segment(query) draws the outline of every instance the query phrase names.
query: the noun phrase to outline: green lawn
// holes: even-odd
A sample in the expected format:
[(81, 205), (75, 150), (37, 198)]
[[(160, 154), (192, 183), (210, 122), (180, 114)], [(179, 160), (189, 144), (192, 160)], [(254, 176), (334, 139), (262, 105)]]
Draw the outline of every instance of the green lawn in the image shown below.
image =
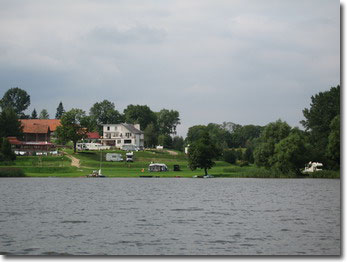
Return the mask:
[[(108, 177), (138, 177), (142, 175), (150, 175), (164, 177), (192, 177), (196, 175), (203, 175), (204, 171), (200, 169), (192, 171), (188, 168), (186, 155), (178, 151), (176, 156), (166, 152), (155, 150), (134, 152), (135, 161), (131, 163), (121, 162), (107, 162), (105, 159), (106, 153), (121, 153), (124, 160), (126, 151), (116, 150), (107, 150), (102, 152), (102, 156), (103, 160), (101, 164), (103, 174)], [(79, 177), (88, 175), (94, 170), (99, 169), (100, 163), (100, 152), (96, 151), (85, 151), (74, 154), (71, 149), (64, 149), (65, 153), (69, 154), (80, 160), (80, 168), (71, 166), (71, 160), (65, 156), (20, 156), (10, 165), (6, 165), (6, 167), (15, 167), (20, 168), (25, 172), (26, 176), (33, 177)], [(266, 169), (257, 167), (253, 165), (242, 167), (236, 166), (223, 161), (216, 161), (216, 165), (207, 172), (216, 177), (243, 177), (266, 178), (286, 178), (289, 176), (274, 173)], [(169, 172), (148, 172), (148, 166), (151, 162), (158, 163), (164, 163), (169, 167)], [(330, 178), (339, 178), (339, 172), (332, 172), (325, 173), (323, 177)], [(176, 172), (172, 171), (175, 164), (180, 165), (181, 171)]]

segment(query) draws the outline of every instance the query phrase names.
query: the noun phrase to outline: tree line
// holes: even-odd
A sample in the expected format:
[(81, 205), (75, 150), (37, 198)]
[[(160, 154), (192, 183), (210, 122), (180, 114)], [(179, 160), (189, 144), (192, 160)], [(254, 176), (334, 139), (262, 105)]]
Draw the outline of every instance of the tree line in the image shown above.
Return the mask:
[(223, 160), (232, 164), (238, 163), (241, 166), (253, 163), (260, 167), (264, 167), (272, 171), (291, 176), (298, 176), (305, 164), (311, 161), (324, 163), (325, 168), (338, 170), (340, 167), (340, 85), (335, 87), (331, 87), (329, 91), (321, 92), (311, 97), (311, 101), (310, 108), (305, 108), (302, 113), (305, 119), (300, 122), (305, 129), (301, 130), (296, 127), (292, 127), (280, 119), (265, 126), (247, 125), (243, 126), (229, 122), (225, 122), (221, 125), (211, 123), (207, 125), (197, 125), (189, 128), (187, 135), (186, 142), (190, 147), (188, 158), (191, 169), (202, 168), (207, 175), (207, 169), (211, 168), (215, 163), (212, 159), (216, 159)]
[[(312, 97), (310, 107), (303, 110), (304, 118), (301, 122), (304, 130), (289, 125), (280, 119), (264, 126), (252, 125), (241, 125), (230, 122), (225, 122), (221, 124), (196, 125), (189, 128), (187, 134), (186, 139), (176, 136), (176, 127), (180, 124), (179, 111), (164, 109), (158, 112), (154, 112), (146, 105), (130, 105), (121, 113), (116, 109), (114, 103), (107, 100), (95, 103), (90, 109), (88, 115), (82, 109), (72, 109), (66, 112), (61, 101), (57, 108), (56, 118), (61, 120), (61, 126), (56, 130), (61, 143), (73, 141), (74, 145), (85, 136), (86, 131), (98, 131), (102, 136), (102, 124), (115, 124), (125, 122), (134, 124), (139, 123), (145, 135), (145, 147), (152, 147), (159, 144), (167, 148), (171, 148), (183, 151), (184, 146), (189, 146), (188, 162), (191, 169), (202, 168), (205, 172), (215, 164), (214, 160), (223, 160), (232, 164), (245, 165), (252, 164), (288, 175), (297, 175), (307, 162), (312, 161), (322, 162), (327, 169), (340, 169), (340, 85), (324, 92), (320, 92)], [(3, 138), (10, 136), (21, 136), (21, 127), (18, 119), (24, 116), (24, 112), (30, 104), (30, 97), (25, 91), (18, 88), (10, 88), (0, 101), (1, 110), (0, 117), (0, 159), (6, 155), (10, 159), (14, 157), (8, 154), (8, 144)]]

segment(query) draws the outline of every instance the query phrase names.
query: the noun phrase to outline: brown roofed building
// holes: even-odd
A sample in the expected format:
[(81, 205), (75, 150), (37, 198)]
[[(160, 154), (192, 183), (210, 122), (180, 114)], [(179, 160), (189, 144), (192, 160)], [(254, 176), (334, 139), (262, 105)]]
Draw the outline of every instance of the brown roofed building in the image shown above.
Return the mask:
[(51, 132), (55, 132), (57, 127), (61, 125), (59, 119), (20, 119), (21, 122), (23, 126), (28, 125), (35, 125), (33, 124), (45, 125), (49, 126)]
[(23, 141), (44, 142), (49, 142), (51, 137), (51, 133), (55, 131), (58, 125), (59, 127), (60, 123), (60, 120), (54, 119), (20, 119), (23, 129)]

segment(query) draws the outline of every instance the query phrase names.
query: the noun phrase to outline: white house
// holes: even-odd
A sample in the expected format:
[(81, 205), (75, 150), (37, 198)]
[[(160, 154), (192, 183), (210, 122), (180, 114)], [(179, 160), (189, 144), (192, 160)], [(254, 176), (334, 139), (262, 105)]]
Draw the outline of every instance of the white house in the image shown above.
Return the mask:
[(144, 132), (140, 130), (140, 125), (138, 124), (133, 125), (131, 124), (121, 123), (123, 124), (103, 124), (103, 137), (102, 141), (103, 145), (114, 146), (118, 148), (124, 148), (124, 146), (132, 146), (140, 148), (144, 148)]

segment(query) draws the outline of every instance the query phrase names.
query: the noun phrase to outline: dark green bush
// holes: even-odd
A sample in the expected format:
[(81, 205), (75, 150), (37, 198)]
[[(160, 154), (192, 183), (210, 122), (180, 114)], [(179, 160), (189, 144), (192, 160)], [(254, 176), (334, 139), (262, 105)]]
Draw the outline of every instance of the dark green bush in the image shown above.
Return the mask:
[(238, 161), (238, 164), (240, 167), (249, 166), (249, 162), (248, 161), (244, 161), (242, 161), (244, 160)]
[(9, 167), (7, 169), (7, 167), (5, 168), (0, 168), (0, 177), (24, 177), (25, 175), (25, 174), (22, 169)]
[(237, 158), (234, 150), (224, 150), (223, 155), (223, 160), (226, 162), (231, 164), (235, 164)]

